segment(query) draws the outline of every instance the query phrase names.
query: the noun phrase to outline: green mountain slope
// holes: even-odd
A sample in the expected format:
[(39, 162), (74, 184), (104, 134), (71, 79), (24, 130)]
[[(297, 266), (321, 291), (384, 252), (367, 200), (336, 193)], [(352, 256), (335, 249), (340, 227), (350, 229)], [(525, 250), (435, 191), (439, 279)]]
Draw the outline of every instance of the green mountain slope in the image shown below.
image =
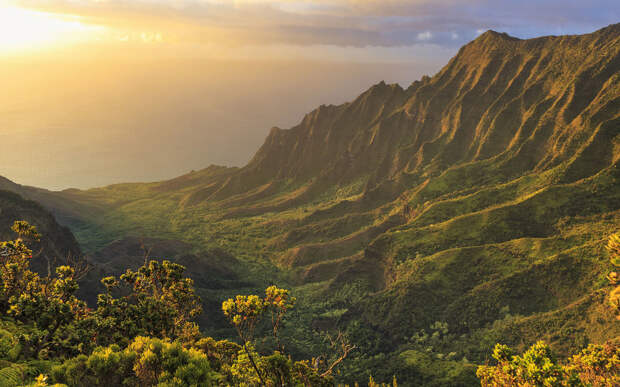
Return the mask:
[[(442, 355), (453, 352), (452, 358), (483, 362), (497, 340), (523, 347), (542, 337), (565, 353), (590, 342), (620, 335), (619, 324), (610, 324), (601, 289), (608, 267), (603, 247), (605, 238), (620, 227), (620, 191), (618, 163), (620, 156), (620, 23), (586, 35), (550, 37), (522, 40), (489, 30), (464, 47), (438, 74), (419, 80), (405, 90), (397, 85), (377, 84), (351, 102), (336, 106), (320, 106), (290, 130), (274, 128), (249, 164), (242, 168), (211, 167), (165, 182), (117, 185), (85, 191), (41, 192), (23, 188), (58, 214), (90, 251), (126, 235), (177, 239), (201, 248), (221, 248), (257, 270), (256, 276), (271, 276), (295, 286), (307, 308), (298, 318), (315, 326), (345, 329), (369, 357), (350, 364), (350, 373), (361, 372), (359, 366), (389, 375), (394, 369), (379, 366), (388, 360), (412, 383), (420, 376), (424, 359), (413, 337), (438, 321), (447, 323), (451, 339), (430, 352)], [(435, 381), (447, 376), (440, 373), (429, 376)]]
[(32, 265), (33, 269), (44, 275), (48, 273), (48, 267), (51, 271), (57, 265), (65, 264), (68, 258), (74, 260), (82, 256), (81, 249), (75, 238), (69, 229), (60, 225), (52, 215), (38, 203), (24, 198), (12, 192), (0, 190), (0, 240), (12, 240), (17, 236), (10, 230), (13, 223), (18, 220), (25, 220), (36, 227), (42, 235), (40, 242), (32, 242), (33, 258)]

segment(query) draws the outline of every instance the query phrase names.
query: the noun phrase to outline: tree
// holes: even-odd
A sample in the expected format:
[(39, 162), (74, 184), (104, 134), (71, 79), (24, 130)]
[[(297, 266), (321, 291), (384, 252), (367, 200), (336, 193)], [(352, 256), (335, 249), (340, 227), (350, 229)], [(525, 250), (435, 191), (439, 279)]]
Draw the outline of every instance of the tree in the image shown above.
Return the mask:
[[(610, 291), (609, 301), (616, 313), (616, 318), (620, 320), (620, 278), (617, 272), (614, 270), (607, 277), (610, 282), (615, 288)], [(610, 256), (610, 261), (614, 268), (620, 267), (620, 234), (616, 233), (610, 236), (606, 248), (609, 252)]]
[(0, 292), (0, 311), (6, 313), (9, 307), (9, 302), (12, 297), (20, 296), (30, 287), (36, 288), (39, 284), (40, 280), (39, 276), (29, 270), (30, 260), (32, 257), (32, 252), (26, 244), (26, 239), (39, 240), (40, 237), (35, 228), (24, 221), (17, 221), (12, 225), (12, 230), (18, 234), (18, 238), (10, 241), (0, 242), (0, 284), (2, 292)]
[(351, 351), (355, 350), (358, 346), (350, 344), (347, 338), (342, 332), (338, 332), (338, 334), (334, 339), (331, 335), (327, 335), (328, 340), (330, 341), (331, 347), (337, 355), (336, 359), (333, 361), (321, 375), (321, 376), (326, 377), (332, 374), (333, 370), (343, 361), (345, 360)]
[(250, 342), (252, 341), (255, 329), (258, 322), (262, 316), (265, 309), (265, 303), (262, 299), (255, 295), (245, 296), (237, 295), (235, 299), (229, 299), (223, 302), (222, 307), (223, 312), (229, 320), (236, 330), (249, 361), (254, 369), (262, 386), (265, 386), (265, 382), (258, 367), (249, 347)]
[[(144, 335), (181, 340), (186, 343), (192, 343), (200, 337), (198, 327), (193, 320), (202, 312), (199, 298), (195, 293), (192, 279), (182, 277), (185, 267), (165, 260), (161, 262), (152, 260), (135, 271), (129, 270), (118, 279), (114, 277), (105, 277), (101, 282), (106, 288), (106, 293), (98, 295), (98, 306), (96, 312), (100, 335), (97, 342), (104, 345), (130, 340), (138, 335)], [(115, 298), (111, 293), (124, 291), (126, 295)]]
[(289, 291), (285, 289), (280, 289), (275, 286), (271, 286), (266, 289), (266, 295), (264, 299), (264, 305), (271, 315), (272, 330), (274, 338), (280, 350), (283, 352), (284, 348), (280, 341), (278, 334), (278, 331), (282, 323), (283, 317), (289, 310), (293, 308), (296, 302), (296, 298), (290, 296)]
[[(238, 354), (243, 348), (236, 343), (226, 340), (216, 340), (211, 337), (205, 337), (196, 342), (193, 347), (201, 351), (206, 354), (213, 370), (223, 375), (227, 375), (230, 374), (230, 368), (236, 359)], [(232, 384), (232, 379), (226, 381)]]
[(71, 266), (60, 266), (56, 268), (56, 276), (43, 278), (29, 269), (32, 252), (27, 245), (27, 241), (37, 241), (41, 238), (35, 227), (24, 221), (16, 221), (11, 229), (18, 234), (18, 238), (12, 241), (0, 242), (0, 285), (2, 289), (0, 296), (0, 310), (18, 321), (33, 325), (33, 329), (18, 336), (24, 355), (45, 358), (57, 356), (73, 356), (88, 350), (93, 332), (93, 326), (85, 303), (76, 298), (75, 293), (78, 289), (76, 272)]
[(133, 288), (133, 295), (138, 302), (143, 302), (148, 299), (160, 300), (162, 304), (174, 311), (173, 326), (169, 334), (178, 336), (182, 329), (202, 312), (199, 298), (195, 293), (192, 279), (182, 277), (186, 267), (166, 260), (160, 263), (152, 259), (148, 264), (143, 266), (136, 272), (129, 270), (120, 277)]
[(78, 286), (74, 276), (74, 270), (68, 266), (61, 266), (56, 269), (57, 276), (47, 281), (31, 281), (27, 290), (17, 296), (11, 297), (8, 315), (13, 316), (15, 320), (35, 325), (33, 329), (29, 334), (20, 336), (20, 341), (26, 354), (41, 358), (45, 358), (57, 356), (73, 356), (86, 352), (90, 349), (95, 331), (94, 321), (88, 310), (86, 304), (75, 296)]
[[(283, 346), (278, 337), (278, 333), (287, 312), (294, 307), (296, 300), (288, 290), (271, 286), (266, 289), (264, 298), (254, 295), (243, 296), (239, 295), (225, 301), (222, 305), (222, 310), (236, 330), (238, 335), (242, 342), (243, 351), (239, 351), (230, 371), (236, 385), (286, 386), (291, 385), (318, 386), (333, 386), (333, 381), (330, 376), (334, 367), (343, 360), (352, 348), (347, 342), (340, 340), (345, 352), (344, 356), (331, 366), (323, 374), (319, 374), (317, 368), (311, 367), (308, 361), (301, 361), (293, 362), (291, 358), (284, 355)], [(270, 314), (272, 332), (277, 346), (280, 350), (268, 356), (262, 356), (255, 351), (253, 344), (254, 332), (262, 317), (268, 313)], [(255, 372), (248, 372), (251, 368)]]

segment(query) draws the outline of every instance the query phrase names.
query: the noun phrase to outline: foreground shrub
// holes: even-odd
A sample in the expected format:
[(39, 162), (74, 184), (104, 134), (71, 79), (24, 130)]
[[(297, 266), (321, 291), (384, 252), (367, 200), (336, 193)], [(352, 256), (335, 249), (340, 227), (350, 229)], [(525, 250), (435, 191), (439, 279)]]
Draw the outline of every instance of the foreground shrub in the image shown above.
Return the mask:
[(180, 386), (210, 386), (214, 376), (206, 355), (196, 349), (185, 349), (177, 342), (171, 342), (155, 338), (137, 337), (126, 349), (122, 350), (116, 345), (96, 348), (90, 356), (81, 355), (65, 362), (61, 365), (53, 368), (51, 377), (54, 382), (67, 384), (71, 386), (159, 386), (163, 387)]
[[(67, 265), (57, 267), (53, 276), (42, 277), (29, 269), (33, 253), (27, 245), (28, 241), (38, 241), (40, 236), (34, 227), (23, 221), (16, 221), (11, 229), (18, 235), (17, 239), (0, 243), (0, 314), (12, 317), (15, 321), (32, 326), (29, 330), (15, 336), (19, 344), (21, 357), (45, 359), (75, 356), (90, 350), (94, 339), (96, 321), (91, 317), (85, 303), (74, 296), (78, 288), (77, 280), (83, 272)], [(3, 353), (7, 349), (0, 348)]]
[(601, 345), (590, 345), (579, 353), (571, 358), (565, 368), (573, 381), (578, 381), (587, 386), (616, 386), (620, 385), (620, 348), (619, 344), (608, 343)]
[(492, 356), (498, 363), (494, 366), (479, 366), (477, 373), (483, 386), (598, 386), (612, 387), (620, 385), (620, 349), (617, 343), (608, 343), (604, 345), (590, 345), (578, 354), (569, 359), (567, 363), (563, 365), (556, 360), (548, 345), (540, 341), (531, 347), (522, 355), (513, 355), (512, 348), (497, 343)]

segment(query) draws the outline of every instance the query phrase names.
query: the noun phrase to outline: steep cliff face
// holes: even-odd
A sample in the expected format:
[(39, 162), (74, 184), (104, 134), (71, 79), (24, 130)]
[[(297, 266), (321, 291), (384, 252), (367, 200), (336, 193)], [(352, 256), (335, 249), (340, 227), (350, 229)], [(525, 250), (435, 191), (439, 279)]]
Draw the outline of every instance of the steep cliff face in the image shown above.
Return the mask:
[[(264, 144), (250, 163), (231, 177), (208, 199), (231, 209), (225, 214), (229, 218), (248, 217), (300, 207), (319, 198), (334, 187), (362, 182), (353, 196), (304, 217), (269, 244), (283, 250), (280, 262), (292, 268), (308, 267), (307, 278), (326, 279), (320, 272), (332, 274), (344, 265), (335, 259), (357, 260), (373, 239), (397, 225), (428, 225), (431, 219), (439, 221), (519, 200), (525, 196), (556, 185), (573, 183), (600, 173), (614, 175), (619, 155), (617, 141), (620, 122), (620, 26), (614, 25), (591, 34), (521, 40), (490, 31), (464, 47), (436, 76), (413, 83), (406, 91), (396, 85), (377, 84), (352, 102), (338, 106), (323, 106), (306, 116), (298, 126), (288, 130), (273, 129)], [(540, 223), (533, 221), (514, 226), (515, 231), (527, 226), (539, 231), (523, 235), (548, 235), (558, 213)], [(476, 191), (480, 191), (475, 205), (457, 204)], [(282, 195), (283, 181), (296, 187)], [(439, 217), (435, 214), (449, 207), (457, 207)], [(329, 261), (329, 267), (312, 267), (322, 261)], [(372, 225), (367, 219), (372, 212), (374, 221)]]
[[(401, 108), (408, 95), (399, 85), (387, 85), (382, 82), (372, 87), (352, 102), (338, 106), (322, 106), (305, 116), (299, 125), (289, 130), (273, 129), (262, 146), (246, 168), (247, 172), (266, 176), (270, 178), (306, 180), (320, 176), (333, 176), (336, 182), (347, 179), (340, 174), (348, 173), (354, 175), (371, 173), (381, 162), (382, 158), (387, 156), (387, 152), (398, 147), (399, 141), (387, 141), (376, 137), (382, 122), (389, 119), (397, 109)], [(366, 151), (372, 151), (365, 154), (365, 160), (359, 160), (359, 156)]]
[[(618, 70), (620, 63), (618, 24), (588, 35), (552, 37), (524, 40), (489, 31), (467, 45), (436, 76), (413, 83), (406, 91), (397, 85), (376, 84), (352, 102), (337, 106), (322, 106), (305, 116), (300, 124), (288, 130), (273, 128), (263, 145), (248, 165), (229, 178), (221, 189), (213, 192), (212, 200), (245, 193), (258, 186), (281, 180), (304, 182), (314, 179), (340, 185), (362, 176), (374, 184), (401, 177), (433, 176), (455, 165), (492, 159), (499, 169), (497, 174), (514, 175), (534, 170), (545, 170), (573, 158), (565, 180), (577, 180), (614, 161), (613, 145), (608, 140), (618, 122)], [(595, 148), (598, 160), (594, 165), (583, 159), (587, 147)]]

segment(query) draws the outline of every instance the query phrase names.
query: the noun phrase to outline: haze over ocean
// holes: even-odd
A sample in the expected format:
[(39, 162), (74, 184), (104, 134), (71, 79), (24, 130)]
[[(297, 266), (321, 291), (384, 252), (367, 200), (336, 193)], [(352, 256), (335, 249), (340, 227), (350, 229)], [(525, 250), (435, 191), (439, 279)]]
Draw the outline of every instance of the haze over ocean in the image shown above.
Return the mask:
[(591, 32), (620, 18), (615, 2), (600, 0), (593, 2), (568, 1), (522, 2), (474, 0), (462, 1), (446, 0), (429, 2), (422, 0), (356, 1), (218, 0), (163, 2), (150, 0), (138, 2), (108, 1), (50, 1), (0, 0), (0, 145), (0, 174), (21, 183), (53, 189), (94, 187), (118, 182), (160, 180), (215, 164), (241, 166), (251, 158), (272, 126), (291, 127), (318, 105), (347, 102), (378, 81), (399, 82), (404, 88), (424, 75), (434, 75), (461, 46), (487, 29), (504, 31), (521, 38), (551, 34), (573, 34)]

